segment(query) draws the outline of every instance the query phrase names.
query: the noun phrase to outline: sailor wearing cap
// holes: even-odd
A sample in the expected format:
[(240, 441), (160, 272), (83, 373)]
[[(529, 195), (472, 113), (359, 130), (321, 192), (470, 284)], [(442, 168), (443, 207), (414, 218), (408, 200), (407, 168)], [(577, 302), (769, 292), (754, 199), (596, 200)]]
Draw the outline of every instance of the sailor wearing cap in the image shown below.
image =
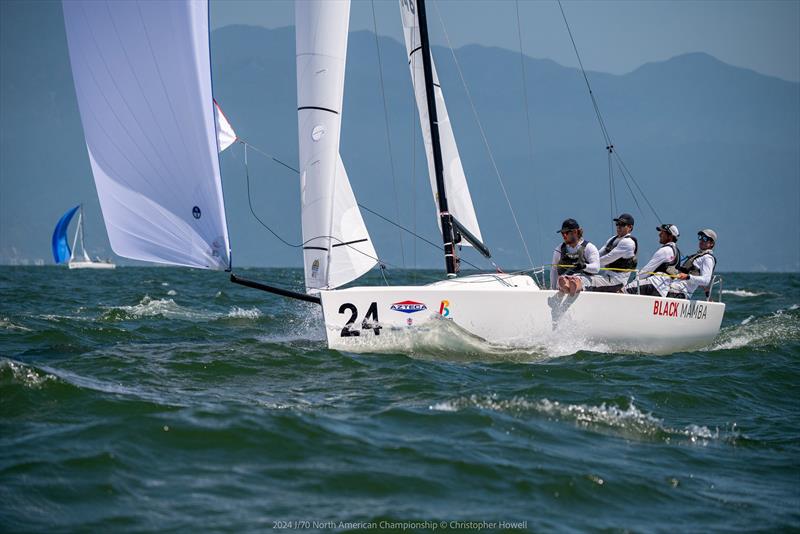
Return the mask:
[(562, 235), (563, 241), (560, 246), (554, 250), (550, 276), (550, 286), (573, 295), (584, 288), (592, 286), (592, 279), (599, 271), (599, 255), (596, 246), (583, 239), (583, 230), (575, 219), (570, 218), (563, 221), (561, 229), (557, 232)]
[(664, 274), (674, 275), (678, 273), (677, 269), (680, 259), (680, 252), (676, 244), (680, 234), (677, 226), (673, 224), (661, 224), (657, 229), (661, 246), (654, 254), (647, 264), (639, 271), (638, 278), (641, 282), (634, 281), (625, 287), (626, 293), (660, 296), (666, 296), (673, 278)]
[(614, 220), (616, 227), (616, 235), (612, 236), (599, 251), (601, 268), (605, 268), (599, 276), (593, 277), (593, 291), (610, 292), (618, 292), (630, 277), (631, 271), (636, 269), (637, 264), (638, 240), (631, 234), (634, 224), (634, 218), (629, 213), (624, 213)]
[(718, 235), (711, 229), (705, 229), (698, 232), (699, 250), (685, 259), (678, 267), (678, 279), (672, 282), (668, 296), (675, 296), (679, 298), (690, 298), (697, 287), (702, 286), (708, 295), (713, 274), (716, 264), (716, 259), (712, 252)]

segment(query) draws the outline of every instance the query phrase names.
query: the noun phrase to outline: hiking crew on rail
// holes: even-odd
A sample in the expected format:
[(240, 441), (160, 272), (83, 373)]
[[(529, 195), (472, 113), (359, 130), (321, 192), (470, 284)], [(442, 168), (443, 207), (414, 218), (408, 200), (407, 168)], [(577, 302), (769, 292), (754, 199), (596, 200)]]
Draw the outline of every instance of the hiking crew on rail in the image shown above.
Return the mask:
[(583, 230), (575, 219), (570, 218), (563, 221), (561, 229), (556, 232), (561, 234), (563, 241), (559, 247), (554, 250), (550, 276), (551, 287), (557, 287), (561, 291), (573, 295), (585, 288), (592, 286), (592, 279), (599, 271), (600, 265), (598, 249), (593, 244), (583, 239)]
[(619, 292), (630, 277), (631, 271), (635, 270), (637, 266), (638, 241), (631, 233), (634, 226), (634, 218), (627, 212), (614, 219), (616, 230), (616, 235), (612, 236), (599, 251), (601, 271), (599, 275), (592, 279), (592, 291), (607, 292)]
[[(708, 297), (716, 263), (713, 251), (717, 238), (716, 232), (709, 228), (698, 232), (699, 243), (697, 252), (681, 260), (681, 254), (677, 244), (680, 233), (675, 224), (662, 224), (657, 227), (660, 246), (642, 269), (637, 271), (638, 240), (631, 234), (635, 221), (630, 214), (624, 213), (614, 219), (617, 234), (609, 238), (599, 251), (592, 243), (584, 239), (583, 230), (575, 219), (565, 219), (559, 232), (562, 236), (562, 242), (554, 251), (550, 274), (550, 287), (572, 296), (581, 291), (610, 292), (689, 299), (698, 287), (703, 287)], [(627, 284), (632, 272), (638, 273), (635, 280)]]

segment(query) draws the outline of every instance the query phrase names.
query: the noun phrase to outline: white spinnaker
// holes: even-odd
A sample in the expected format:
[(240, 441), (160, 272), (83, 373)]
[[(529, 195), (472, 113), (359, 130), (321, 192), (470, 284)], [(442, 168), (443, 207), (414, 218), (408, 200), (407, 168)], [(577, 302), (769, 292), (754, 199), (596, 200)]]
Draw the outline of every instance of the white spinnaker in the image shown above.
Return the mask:
[(68, 0), (62, 3), (75, 87), (90, 160), (111, 246), (116, 254), (138, 260), (211, 269), (229, 268), (229, 243), (220, 176), (211, 79), (207, 1)]
[(304, 246), (305, 285), (309, 291), (324, 288), (334, 288), (351, 281), (368, 271), (377, 263), (376, 255), (339, 154), (339, 144), (350, 5), (350, 0), (313, 0), (295, 2), (295, 13), (299, 154), (301, 185), (302, 227)]
[[(443, 165), (443, 174), (449, 212), (474, 235), (482, 241), (479, 226), (446, 107), (435, 66), (431, 57), (435, 98)], [(438, 210), (438, 198), (426, 93), (424, 71), (420, 45), (419, 27), (416, 2), (412, 0), (399, 0), (403, 29), (412, 81), (414, 89), (427, 158), (430, 182)], [(436, 219), (441, 229), (441, 222), (438, 214)], [(462, 241), (462, 245), (469, 245), (466, 241)]]

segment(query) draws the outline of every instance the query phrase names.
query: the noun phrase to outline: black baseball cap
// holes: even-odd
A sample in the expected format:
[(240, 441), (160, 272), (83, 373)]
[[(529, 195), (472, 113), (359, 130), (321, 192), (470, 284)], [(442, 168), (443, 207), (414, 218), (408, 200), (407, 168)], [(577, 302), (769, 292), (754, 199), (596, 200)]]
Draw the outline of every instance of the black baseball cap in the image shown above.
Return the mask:
[(613, 218), (614, 222), (619, 222), (624, 223), (624, 224), (633, 226), (634, 224), (634, 220), (633, 216), (627, 213), (623, 213), (618, 217), (614, 219)]
[(579, 223), (575, 219), (569, 218), (564, 220), (562, 224), (562, 228), (556, 232), (559, 233), (579, 229), (580, 227)]

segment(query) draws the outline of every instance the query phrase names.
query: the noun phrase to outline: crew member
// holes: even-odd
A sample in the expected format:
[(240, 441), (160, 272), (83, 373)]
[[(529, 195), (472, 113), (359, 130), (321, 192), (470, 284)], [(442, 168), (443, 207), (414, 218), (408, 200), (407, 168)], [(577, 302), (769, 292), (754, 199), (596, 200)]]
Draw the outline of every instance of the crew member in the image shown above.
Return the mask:
[(591, 287), (593, 278), (599, 271), (599, 255), (596, 246), (583, 239), (583, 230), (575, 219), (570, 218), (564, 221), (560, 230), (563, 240), (559, 248), (554, 250), (550, 276), (551, 288), (557, 288), (561, 291), (573, 295), (586, 287)]
[(618, 292), (630, 277), (631, 271), (635, 270), (637, 265), (638, 241), (631, 233), (634, 225), (634, 219), (629, 213), (624, 213), (614, 220), (616, 227), (616, 235), (612, 236), (599, 251), (601, 271), (600, 275), (593, 278), (592, 291), (609, 292)]
[(717, 237), (716, 232), (711, 229), (705, 229), (698, 232), (699, 250), (682, 261), (678, 268), (679, 273), (676, 280), (670, 285), (670, 290), (667, 296), (673, 296), (677, 298), (690, 298), (697, 287), (702, 286), (708, 296), (716, 261), (713, 251)]
[(657, 227), (660, 246), (649, 261), (639, 272), (637, 281), (632, 282), (624, 288), (627, 293), (657, 296), (666, 296), (673, 278), (665, 275), (675, 275), (679, 272), (677, 268), (680, 261), (680, 252), (677, 246), (677, 242), (680, 234), (676, 225), (670, 224), (663, 224)]

